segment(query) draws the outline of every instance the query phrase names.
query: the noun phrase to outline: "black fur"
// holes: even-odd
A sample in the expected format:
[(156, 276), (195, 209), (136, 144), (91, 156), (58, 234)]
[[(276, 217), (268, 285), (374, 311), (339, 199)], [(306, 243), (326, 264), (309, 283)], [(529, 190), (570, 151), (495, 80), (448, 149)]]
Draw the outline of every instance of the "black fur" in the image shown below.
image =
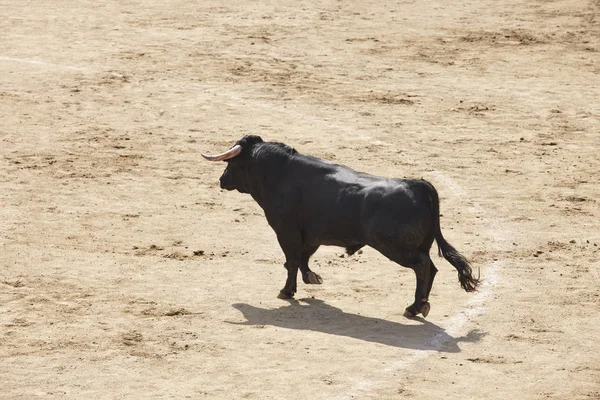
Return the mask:
[(243, 149), (240, 155), (227, 161), (228, 165), (220, 180), (221, 188), (250, 194), (263, 209), (268, 222), (275, 232), (286, 259), (285, 266), (289, 277), (279, 296), (291, 298), (297, 290), (296, 279), (299, 268), (305, 283), (321, 283), (322, 279), (308, 268), (309, 257), (322, 245), (344, 246), (348, 254), (352, 254), (368, 244), (392, 260), (415, 271), (417, 278), (417, 286), (414, 303), (407, 308), (407, 315), (426, 314), (429, 310), (428, 299), (436, 269), (429, 255), (431, 245), (436, 239), (441, 254), (458, 270), (461, 286), (467, 291), (474, 291), (480, 281), (472, 276), (471, 268), (467, 260), (443, 238), (440, 228), (438, 194), (428, 181), (379, 177), (359, 172), (312, 156), (301, 154), (283, 143), (265, 142), (258, 136), (246, 136), (237, 142)]

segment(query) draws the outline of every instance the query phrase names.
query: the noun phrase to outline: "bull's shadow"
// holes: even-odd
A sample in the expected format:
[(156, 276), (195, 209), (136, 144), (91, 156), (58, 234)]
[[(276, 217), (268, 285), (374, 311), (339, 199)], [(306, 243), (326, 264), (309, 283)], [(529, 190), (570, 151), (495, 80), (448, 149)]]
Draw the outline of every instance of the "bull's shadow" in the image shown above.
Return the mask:
[(246, 304), (233, 304), (232, 306), (242, 312), (247, 321), (233, 324), (246, 325), (269, 325), (289, 329), (315, 331), (334, 335), (350, 337), (356, 339), (396, 347), (428, 351), (437, 351), (454, 353), (460, 351), (458, 344), (462, 342), (478, 342), (484, 335), (481, 331), (473, 330), (463, 337), (456, 338), (446, 333), (444, 329), (433, 323), (421, 318), (416, 318), (421, 324), (406, 324), (370, 317), (345, 312), (318, 299), (301, 299), (300, 301), (291, 300), (289, 305), (274, 309), (265, 309)]

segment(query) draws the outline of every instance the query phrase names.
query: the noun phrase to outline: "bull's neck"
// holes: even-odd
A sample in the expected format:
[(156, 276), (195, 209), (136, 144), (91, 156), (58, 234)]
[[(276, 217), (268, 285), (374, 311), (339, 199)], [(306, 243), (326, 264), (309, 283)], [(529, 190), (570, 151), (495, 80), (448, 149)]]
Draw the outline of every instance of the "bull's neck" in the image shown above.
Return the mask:
[(257, 157), (251, 167), (248, 173), (249, 177), (249, 192), (252, 197), (264, 211), (268, 202), (274, 198), (277, 194), (278, 189), (283, 182), (287, 174), (289, 160), (289, 156), (283, 156), (279, 154), (270, 154), (267, 156)]
[(264, 211), (269, 200), (273, 200), (277, 193), (277, 189), (283, 180), (283, 176), (271, 176), (268, 173), (264, 174), (259, 174), (251, 184), (250, 187), (250, 195)]
[(257, 204), (264, 210), (265, 208), (262, 194), (257, 193), (259, 192), (251, 191), (250, 194)]

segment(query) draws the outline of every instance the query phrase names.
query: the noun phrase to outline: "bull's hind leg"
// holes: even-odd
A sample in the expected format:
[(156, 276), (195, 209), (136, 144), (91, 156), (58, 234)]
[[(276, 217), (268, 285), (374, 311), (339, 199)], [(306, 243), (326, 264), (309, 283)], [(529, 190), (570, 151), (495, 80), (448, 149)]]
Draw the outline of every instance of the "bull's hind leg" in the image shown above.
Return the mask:
[(425, 317), (427, 316), (430, 310), (430, 306), (428, 298), (432, 282), (431, 272), (432, 272), (428, 254), (419, 253), (418, 258), (411, 259), (411, 265), (406, 265), (410, 268), (414, 270), (416, 277), (416, 282), (415, 299), (414, 303), (405, 309), (404, 316), (411, 317), (421, 314)]
[(416, 284), (415, 299), (414, 303), (409, 306), (405, 309), (404, 316), (409, 317), (414, 317), (421, 313), (425, 318), (430, 310), (430, 305), (428, 301), (428, 297), (433, 281), (431, 264), (428, 254), (422, 252), (417, 249), (394, 249), (384, 246), (384, 248), (378, 247), (377, 250), (390, 259), (403, 266), (411, 269), (415, 272), (416, 278)]
[[(413, 317), (420, 312), (426, 318), (430, 310), (429, 296), (431, 291), (434, 279), (438, 271), (431, 260), (428, 254), (426, 254), (427, 266), (423, 267), (424, 270), (429, 270), (428, 278), (427, 280), (423, 279), (421, 284), (424, 284), (424, 295), (421, 290), (419, 282), (419, 269), (414, 269), (417, 276), (417, 287), (415, 295), (415, 303), (406, 309), (404, 315), (407, 317)], [(419, 298), (421, 301), (421, 306), (416, 305)], [(420, 310), (417, 313), (416, 310)]]
[(429, 256), (428, 256), (430, 267), (429, 281), (427, 291), (427, 298), (429, 297), (432, 287), (435, 276), (436, 275), (438, 271), (434, 264)]
[(312, 246), (314, 247), (305, 248), (302, 253), (301, 260), (300, 269), (302, 276), (303, 282), (306, 284), (322, 284), (323, 280), (320, 275), (317, 274), (310, 270), (308, 263), (310, 258), (317, 250), (319, 246)]

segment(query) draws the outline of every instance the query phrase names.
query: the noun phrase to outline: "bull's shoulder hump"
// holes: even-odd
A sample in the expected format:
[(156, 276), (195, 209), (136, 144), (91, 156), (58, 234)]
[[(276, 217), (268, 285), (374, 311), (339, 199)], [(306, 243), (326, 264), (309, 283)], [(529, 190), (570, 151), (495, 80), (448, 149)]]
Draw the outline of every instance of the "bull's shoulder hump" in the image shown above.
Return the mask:
[(349, 184), (366, 189), (378, 187), (386, 187), (390, 185), (389, 179), (356, 171), (346, 167), (341, 167), (332, 172), (331, 177), (338, 182)]

